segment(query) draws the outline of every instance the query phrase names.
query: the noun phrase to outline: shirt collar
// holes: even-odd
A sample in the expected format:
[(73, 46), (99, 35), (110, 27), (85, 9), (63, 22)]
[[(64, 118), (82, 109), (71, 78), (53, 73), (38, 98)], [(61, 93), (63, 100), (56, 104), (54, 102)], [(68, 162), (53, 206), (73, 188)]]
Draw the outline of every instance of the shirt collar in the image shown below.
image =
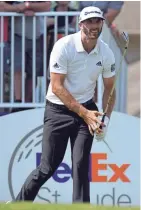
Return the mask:
[[(85, 52), (85, 48), (84, 50), (81, 39), (81, 31), (80, 31), (76, 33), (75, 38), (75, 47), (78, 53), (79, 52)], [(96, 46), (90, 53), (90, 54), (94, 54), (94, 53), (98, 54), (99, 50), (99, 46), (98, 48), (99, 45), (98, 40)]]

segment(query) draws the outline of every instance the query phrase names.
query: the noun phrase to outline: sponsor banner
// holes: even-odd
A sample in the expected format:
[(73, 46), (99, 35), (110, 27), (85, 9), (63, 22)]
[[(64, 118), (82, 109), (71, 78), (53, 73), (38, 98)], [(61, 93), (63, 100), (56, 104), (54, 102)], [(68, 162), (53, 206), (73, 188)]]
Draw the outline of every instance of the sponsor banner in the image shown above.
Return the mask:
[[(111, 153), (105, 143), (94, 141), (91, 152), (90, 158), (89, 177), (90, 181), (91, 203), (99, 205), (114, 205), (126, 206), (139, 205), (140, 201), (139, 196), (140, 173), (139, 172), (139, 143), (140, 139), (139, 132), (139, 119), (135, 117), (129, 116), (121, 113), (113, 112), (110, 122), (106, 139), (112, 150)], [(41, 145), (43, 129), (43, 123), (44, 109), (37, 109), (20, 112), (0, 117), (0, 164), (1, 168), (0, 175), (0, 184), (1, 188), (0, 193), (0, 201), (6, 201), (15, 198), (28, 175), (34, 169), (40, 164), (41, 154)], [(67, 150), (64, 158), (60, 166), (54, 174), (41, 188), (34, 202), (61, 203), (72, 203), (72, 190), (71, 161), (70, 144), (68, 144)]]

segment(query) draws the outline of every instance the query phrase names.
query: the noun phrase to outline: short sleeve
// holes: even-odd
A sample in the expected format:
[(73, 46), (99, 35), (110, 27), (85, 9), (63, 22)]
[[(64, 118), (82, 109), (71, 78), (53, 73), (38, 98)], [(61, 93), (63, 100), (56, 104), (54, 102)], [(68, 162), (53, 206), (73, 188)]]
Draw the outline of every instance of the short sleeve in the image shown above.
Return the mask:
[(51, 53), (50, 58), (50, 72), (63, 74), (67, 74), (67, 57), (66, 55), (65, 44), (62, 43), (62, 39), (60, 42), (60, 40), (56, 42)]
[(108, 7), (109, 8), (117, 10), (121, 10), (122, 7), (124, 3), (124, 1), (110, 1)]
[(115, 75), (115, 58), (113, 53), (111, 49), (109, 48), (107, 48), (104, 59), (103, 64), (103, 70), (102, 74), (104, 78), (109, 78)]

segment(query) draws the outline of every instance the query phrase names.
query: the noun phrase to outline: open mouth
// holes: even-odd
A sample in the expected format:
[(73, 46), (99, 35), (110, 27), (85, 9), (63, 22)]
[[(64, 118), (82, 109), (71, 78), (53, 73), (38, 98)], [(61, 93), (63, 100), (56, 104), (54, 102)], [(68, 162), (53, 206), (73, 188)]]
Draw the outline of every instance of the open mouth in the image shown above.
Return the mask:
[(98, 31), (90, 31), (91, 34), (98, 34)]

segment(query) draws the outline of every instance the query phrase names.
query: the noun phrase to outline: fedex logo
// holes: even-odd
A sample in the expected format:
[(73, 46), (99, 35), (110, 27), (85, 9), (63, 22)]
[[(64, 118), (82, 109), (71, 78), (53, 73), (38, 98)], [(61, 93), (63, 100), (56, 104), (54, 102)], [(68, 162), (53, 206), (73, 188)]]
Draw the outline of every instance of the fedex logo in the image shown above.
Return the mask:
[[(89, 176), (90, 182), (116, 182), (120, 180), (120, 181), (125, 182), (130, 182), (130, 181), (129, 177), (125, 174), (126, 170), (129, 168), (130, 164), (125, 164), (125, 163), (119, 166), (119, 165), (107, 162), (107, 154), (105, 153), (93, 153), (90, 155), (89, 168)], [(62, 162), (52, 177), (56, 182), (63, 183), (68, 182), (72, 175), (72, 170), (67, 163)], [(106, 172), (108, 169), (112, 170), (112, 174), (110, 177), (107, 175), (99, 175), (99, 172), (102, 171)], [(41, 157), (41, 153), (37, 153), (36, 156), (36, 165), (37, 167), (40, 163)], [(62, 177), (59, 176), (62, 175)]]

